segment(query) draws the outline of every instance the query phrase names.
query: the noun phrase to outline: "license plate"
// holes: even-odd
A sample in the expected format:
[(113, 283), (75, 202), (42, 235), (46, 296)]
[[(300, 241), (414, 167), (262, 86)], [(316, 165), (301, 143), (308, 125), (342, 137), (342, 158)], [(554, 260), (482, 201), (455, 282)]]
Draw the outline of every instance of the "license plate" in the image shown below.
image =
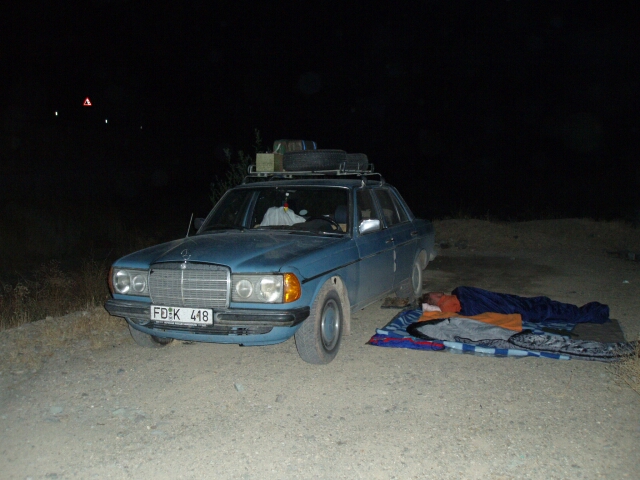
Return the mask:
[(199, 309), (179, 307), (173, 307), (153, 305), (152, 304), (151, 309), (150, 319), (154, 321), (177, 324), (213, 325), (213, 309)]

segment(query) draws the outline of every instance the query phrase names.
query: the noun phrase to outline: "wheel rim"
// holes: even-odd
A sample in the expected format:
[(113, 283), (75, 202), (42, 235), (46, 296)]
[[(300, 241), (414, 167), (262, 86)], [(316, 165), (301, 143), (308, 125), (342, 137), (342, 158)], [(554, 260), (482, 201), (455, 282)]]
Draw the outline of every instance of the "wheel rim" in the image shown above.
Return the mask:
[(322, 314), (321, 331), (322, 343), (326, 350), (332, 350), (335, 346), (339, 338), (340, 320), (340, 311), (336, 301), (331, 298), (326, 304)]
[(419, 296), (421, 292), (421, 275), (420, 268), (417, 262), (415, 262), (413, 267), (412, 274), (412, 283), (413, 291), (416, 296)]

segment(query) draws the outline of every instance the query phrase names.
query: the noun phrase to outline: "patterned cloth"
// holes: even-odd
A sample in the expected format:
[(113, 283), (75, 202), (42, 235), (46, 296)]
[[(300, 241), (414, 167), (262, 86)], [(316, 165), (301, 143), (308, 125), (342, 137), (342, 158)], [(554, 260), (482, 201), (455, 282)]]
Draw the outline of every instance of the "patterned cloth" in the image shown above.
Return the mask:
[[(438, 322), (448, 322), (457, 318), (429, 322), (418, 322), (422, 314), (421, 310), (406, 310), (398, 314), (384, 329), (379, 329), (369, 342), (373, 345), (433, 350), (446, 350), (458, 353), (468, 353), (477, 355), (518, 357), (529, 356), (566, 360), (573, 358), (593, 361), (614, 362), (635, 352), (637, 342), (626, 342), (608, 343), (595, 341), (572, 339), (568, 335), (554, 334), (538, 329), (514, 334), (507, 337), (497, 335), (493, 338), (485, 338), (483, 334), (490, 333), (490, 328), (497, 328), (490, 325), (481, 325), (478, 338), (484, 338), (480, 340), (469, 338), (479, 332), (467, 325), (460, 324), (460, 333), (449, 327), (456, 327), (453, 323), (439, 327)], [(569, 333), (575, 324), (556, 321), (553, 326), (560, 332)], [(439, 331), (445, 340), (433, 338)], [(468, 319), (456, 319), (464, 322), (475, 322)]]
[(445, 345), (441, 342), (437, 342), (417, 339), (413, 337), (406, 337), (400, 338), (382, 334), (376, 334), (367, 342), (372, 345), (384, 347), (403, 348), (422, 350), (445, 350)]

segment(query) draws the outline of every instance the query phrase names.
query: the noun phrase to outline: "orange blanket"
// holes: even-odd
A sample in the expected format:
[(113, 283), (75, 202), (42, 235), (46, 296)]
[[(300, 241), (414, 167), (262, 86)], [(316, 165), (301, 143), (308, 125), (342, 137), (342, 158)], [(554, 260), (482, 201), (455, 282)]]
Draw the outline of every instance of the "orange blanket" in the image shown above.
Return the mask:
[(428, 312), (423, 312), (423, 313), (418, 321), (421, 322), (454, 317), (465, 318), (480, 321), (518, 332), (522, 332), (522, 318), (520, 314), (504, 314), (488, 312), (472, 316), (466, 316), (460, 315), (454, 312)]

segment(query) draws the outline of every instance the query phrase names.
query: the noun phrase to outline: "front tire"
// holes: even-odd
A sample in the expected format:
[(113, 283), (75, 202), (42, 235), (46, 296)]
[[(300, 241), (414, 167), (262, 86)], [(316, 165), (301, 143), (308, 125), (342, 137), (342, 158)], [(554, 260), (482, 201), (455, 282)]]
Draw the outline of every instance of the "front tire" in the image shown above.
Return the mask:
[(301, 358), (305, 361), (312, 364), (328, 364), (333, 360), (338, 352), (341, 340), (344, 319), (343, 308), (339, 293), (334, 283), (330, 280), (324, 284), (313, 303), (310, 315), (302, 324), (295, 334), (296, 347)]
[(128, 322), (130, 333), (135, 342), (140, 346), (148, 348), (160, 348), (165, 346), (173, 342), (173, 338), (166, 338), (153, 336), (140, 331), (131, 326)]

